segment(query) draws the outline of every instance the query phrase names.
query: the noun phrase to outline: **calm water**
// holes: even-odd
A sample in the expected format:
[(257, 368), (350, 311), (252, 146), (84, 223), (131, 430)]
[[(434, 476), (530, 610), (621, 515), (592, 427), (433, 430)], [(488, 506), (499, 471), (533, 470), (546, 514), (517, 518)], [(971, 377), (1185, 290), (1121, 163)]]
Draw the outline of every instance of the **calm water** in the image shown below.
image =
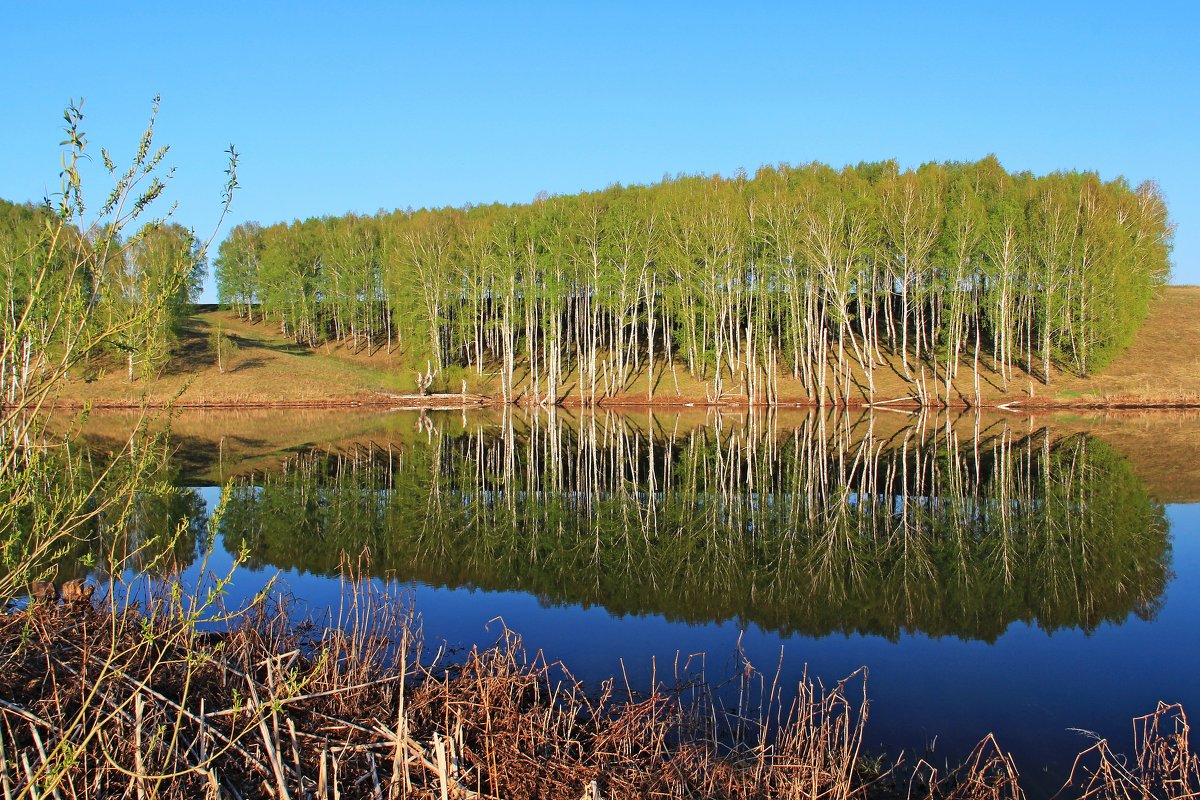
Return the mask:
[[(867, 665), (872, 706), (868, 732), (870, 746), (954, 761), (992, 731), (1034, 783), (1055, 784), (1088, 741), (1072, 728), (1096, 731), (1128, 747), (1132, 717), (1152, 710), (1160, 698), (1200, 710), (1200, 638), (1194, 633), (1200, 598), (1200, 504), (1160, 504), (1125, 455), (1099, 435), (1018, 418), (777, 415), (571, 414), (559, 411), (509, 416), (395, 413), (353, 431), (323, 437), (317, 424), (275, 447), (269, 418), (248, 432), (215, 420), (184, 436), (165, 474), (184, 489), (173, 496), (146, 499), (139, 541), (174, 518), (192, 517), (191, 535), (174, 552), (194, 580), (205, 548), (204, 517), (223, 500), (224, 512), (206, 567), (221, 574), (243, 548), (251, 563), (234, 581), (234, 600), (250, 595), (274, 575), (314, 614), (338, 602), (341, 555), (370, 551), (370, 572), (409, 584), (428, 639), (459, 645), (493, 642), (502, 622), (588, 682), (624, 671), (643, 686), (689, 654), (705, 653), (710, 678), (724, 674), (738, 647), (755, 666), (773, 673), (782, 651), (784, 678), (791, 684), (806, 670), (829, 684)], [(279, 416), (278, 430), (296, 429), (295, 421)]]

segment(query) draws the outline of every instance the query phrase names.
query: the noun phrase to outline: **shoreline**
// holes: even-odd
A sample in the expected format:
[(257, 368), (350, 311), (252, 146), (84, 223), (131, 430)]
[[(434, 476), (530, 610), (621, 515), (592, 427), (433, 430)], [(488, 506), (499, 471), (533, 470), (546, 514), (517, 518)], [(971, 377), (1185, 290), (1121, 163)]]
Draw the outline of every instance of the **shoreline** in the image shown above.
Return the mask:
[(703, 398), (669, 398), (650, 401), (629, 399), (601, 400), (593, 404), (582, 403), (570, 396), (555, 404), (514, 401), (506, 404), (501, 397), (478, 395), (425, 395), (380, 395), (322, 400), (184, 400), (175, 402), (148, 400), (137, 401), (115, 400), (82, 401), (74, 399), (61, 399), (53, 403), (53, 407), (65, 410), (136, 410), (144, 408), (191, 410), (240, 410), (368, 408), (394, 410), (448, 410), (499, 409), (507, 406), (525, 409), (544, 408), (628, 410), (676, 409), (681, 408), (758, 410), (828, 410), (943, 411), (947, 410), (1001, 412), (1088, 410), (1093, 411), (1120, 410), (1139, 411), (1200, 409), (1200, 398), (1141, 401), (1134, 398), (1107, 400), (1043, 400), (1027, 401), (1019, 398), (998, 403), (956, 403), (920, 404), (908, 398), (887, 399), (870, 402), (864, 400), (821, 404), (808, 400), (783, 401), (772, 403), (751, 403), (734, 399), (713, 401)]
[[(202, 621), (175, 609), (155, 615), (108, 592), (60, 601), (52, 583), (47, 596), (0, 614), (0, 646), (14, 662), (0, 681), (3, 690), (1, 743), (25, 765), (24, 775), (5, 764), (0, 773), (18, 792), (39, 784), (49, 793), (87, 783), (106, 796), (152, 780), (162, 797), (411, 796), (466, 798), (700, 796), (791, 799), (797, 792), (855, 800), (891, 800), (904, 794), (927, 800), (992, 800), (999, 797), (1143, 796), (1152, 787), (1195, 779), (1196, 763), (1178, 729), (1187, 722), (1183, 705), (1163, 703), (1132, 721), (1142, 736), (1132, 746), (1084, 745), (1069, 772), (1049, 777), (1021, 773), (1016, 757), (990, 732), (937, 771), (922, 759), (907, 765), (903, 750), (867, 749), (871, 705), (863, 666), (828, 687), (806, 676), (786, 695), (746, 660), (736, 666), (739, 684), (759, 713), (724, 707), (717, 691), (733, 674), (700, 675), (617, 691), (576, 679), (568, 666), (531, 653), (519, 633), (505, 626), (498, 641), (445, 659), (425, 653), (419, 613), (347, 566), (343, 599), (366, 613), (342, 616), (315, 635), (287, 615), (259, 613), (267, 598), (236, 609), (216, 630), (202, 630)], [(158, 739), (143, 732), (174, 728), (182, 735)], [(143, 658), (148, 631), (159, 658)]]

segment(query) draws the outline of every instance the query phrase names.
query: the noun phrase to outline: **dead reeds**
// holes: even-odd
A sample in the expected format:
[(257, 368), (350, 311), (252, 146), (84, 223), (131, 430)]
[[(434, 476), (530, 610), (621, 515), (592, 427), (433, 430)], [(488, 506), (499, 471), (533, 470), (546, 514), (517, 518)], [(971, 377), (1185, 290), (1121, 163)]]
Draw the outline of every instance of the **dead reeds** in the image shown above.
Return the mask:
[[(526, 649), (517, 635), (504, 628), (493, 646), (454, 655), (425, 649), (418, 620), (401, 593), (348, 574), (342, 605), (322, 624), (298, 623), (284, 599), (263, 597), (242, 613), (199, 618), (177, 586), (161, 586), (135, 607), (108, 600), (60, 605), (41, 603), (0, 616), (0, 795), (9, 798), (358, 798), (638, 798), (642, 797), (803, 798), (842, 800), (869, 795), (904, 796), (900, 773), (871, 765), (861, 752), (867, 711), (865, 670), (830, 688), (805, 677), (796, 692), (742, 660), (726, 683), (714, 685), (684, 663), (668, 680), (640, 694), (619, 678), (588, 689), (562, 666)], [(1076, 777), (1080, 797), (1184, 799), (1195, 795), (1197, 768), (1181, 709), (1165, 706), (1141, 721), (1137, 762), (1121, 762), (1101, 740), (1081, 758)], [(1019, 778), (1011, 758), (990, 738), (953, 774), (942, 777), (920, 765), (908, 772), (908, 796), (961, 800), (1022, 800)]]
[(721, 797), (850, 797), (858, 791), (853, 769), (861, 744), (866, 705), (842, 685), (826, 690), (806, 681), (790, 710), (778, 708), (779, 689), (747, 665), (737, 676), (737, 707), (723, 707), (718, 689), (698, 679), (638, 694), (610, 680), (591, 693), (562, 666), (526, 651), (517, 635), (505, 629), (496, 645), (456, 656), (424, 651), (418, 622), (401, 597), (348, 578), (344, 603), (328, 625), (296, 624), (281, 600), (261, 600), (218, 632), (207, 632), (169, 587), (136, 607), (35, 604), (0, 619), (0, 786), (7, 797), (117, 797), (438, 798)]
[(1093, 734), (1094, 744), (1077, 757), (1067, 786), (1073, 788), (1076, 796), (1087, 799), (1128, 800), (1151, 798), (1158, 800), (1186, 800), (1200, 796), (1200, 756), (1190, 749), (1190, 727), (1184, 710), (1179, 704), (1159, 703), (1154, 713), (1134, 719), (1134, 756), (1129, 758), (1113, 750), (1108, 740)]

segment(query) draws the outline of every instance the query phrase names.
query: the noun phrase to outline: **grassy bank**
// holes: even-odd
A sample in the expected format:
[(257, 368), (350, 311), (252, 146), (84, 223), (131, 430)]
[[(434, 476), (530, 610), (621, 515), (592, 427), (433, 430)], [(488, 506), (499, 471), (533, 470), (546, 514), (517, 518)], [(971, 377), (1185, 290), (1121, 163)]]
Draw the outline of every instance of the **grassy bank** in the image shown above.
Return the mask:
[[(398, 350), (379, 346), (369, 353), (329, 344), (312, 349), (296, 345), (266, 322), (249, 323), (226, 311), (200, 310), (188, 319), (173, 359), (155, 381), (128, 381), (119, 359), (101, 360), (77, 371), (60, 392), (60, 402), (72, 405), (139, 406), (145, 397), (151, 404), (164, 404), (179, 396), (181, 405), (195, 407), (418, 405), (416, 373), (427, 366), (411, 364)], [(1200, 406), (1200, 287), (1167, 287), (1131, 346), (1098, 374), (1083, 379), (1055, 369), (1048, 386), (1018, 370), (1006, 385), (985, 361), (980, 367), (980, 402), (989, 406), (1016, 404), (1028, 407), (1070, 407), (1074, 408)], [(706, 404), (705, 385), (681, 367), (671, 370), (660, 364), (654, 377), (653, 405)], [(459, 396), (465, 383), (473, 403), (479, 395), (500, 402), (499, 378), (451, 368), (436, 378), (432, 389)], [(875, 402), (893, 406), (915, 402), (914, 387), (904, 379), (898, 364), (892, 369), (877, 371)], [(603, 404), (611, 406), (650, 404), (645, 371)], [(964, 363), (951, 397), (954, 404), (968, 405), (976, 401), (972, 366)], [(786, 376), (779, 380), (779, 399), (782, 404), (808, 404), (808, 397), (798, 382)], [(579, 395), (568, 375), (563, 403), (579, 404)], [(742, 397), (735, 386), (721, 401), (736, 405)], [(218, 331), (224, 339), (219, 362), (215, 342)], [(861, 400), (868, 400), (863, 381)]]
[[(805, 798), (913, 797), (976, 800), (1023, 797), (1019, 767), (992, 737), (985, 738), (961, 767), (945, 773), (922, 761), (896, 763), (862, 751), (868, 704), (863, 673), (827, 689), (808, 681), (788, 688), (744, 663), (723, 686), (682, 670), (642, 695), (616, 677), (588, 690), (565, 667), (528, 653), (514, 634), (505, 630), (496, 645), (455, 656), (423, 650), (418, 622), (401, 598), (350, 580), (335, 625), (295, 625), (283, 607), (263, 602), (226, 617), (203, 600), (184, 601), (167, 586), (138, 607), (106, 602), (44, 603), (0, 617), (0, 783), (5, 797), (318, 798), (638, 798), (642, 797)], [(1135, 754), (1126, 759), (1102, 739), (1083, 752), (1061, 797), (1190, 797), (1200, 783), (1200, 763), (1189, 748), (1187, 721), (1179, 707), (1163, 706), (1136, 722)], [(207, 622), (219, 621), (225, 633), (206, 632)]]
[(135, 797), (315, 797), (546, 798), (675, 796), (730, 797), (854, 796), (874, 777), (859, 760), (866, 699), (841, 686), (827, 692), (803, 685), (795, 705), (783, 710), (764, 676), (748, 671), (740, 677), (762, 710), (722, 708), (712, 686), (695, 681), (637, 696), (614, 680), (589, 693), (563, 667), (526, 652), (516, 636), (506, 631), (496, 646), (454, 657), (422, 651), (419, 624), (397, 596), (373, 592), (351, 581), (336, 625), (313, 628), (291, 624), (283, 608), (260, 604), (231, 619), (228, 633), (208, 634), (168, 595), (138, 610), (85, 603), (41, 605), (0, 618), (0, 716), (4, 721), (0, 778), (6, 796)]

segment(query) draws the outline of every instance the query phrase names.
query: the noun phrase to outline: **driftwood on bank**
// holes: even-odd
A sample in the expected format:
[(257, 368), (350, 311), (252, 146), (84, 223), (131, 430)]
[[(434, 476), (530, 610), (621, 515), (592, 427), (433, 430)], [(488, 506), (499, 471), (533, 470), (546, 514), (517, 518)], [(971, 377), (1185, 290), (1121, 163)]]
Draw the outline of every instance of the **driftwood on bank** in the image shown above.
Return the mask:
[(393, 405), (404, 408), (415, 409), (444, 409), (478, 407), (484, 407), (498, 404), (499, 399), (484, 394), (465, 393), (401, 394), (388, 393), (383, 396)]

